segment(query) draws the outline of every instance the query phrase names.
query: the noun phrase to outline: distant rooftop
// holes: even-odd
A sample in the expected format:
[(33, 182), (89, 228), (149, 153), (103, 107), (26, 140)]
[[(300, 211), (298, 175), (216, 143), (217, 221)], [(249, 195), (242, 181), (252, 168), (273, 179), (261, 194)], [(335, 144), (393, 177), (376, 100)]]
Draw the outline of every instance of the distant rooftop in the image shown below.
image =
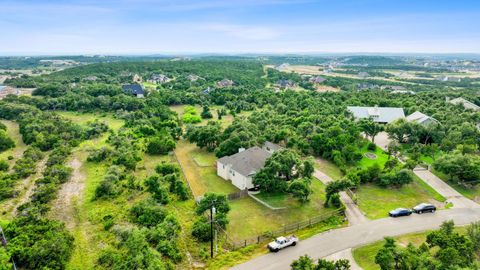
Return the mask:
[(357, 119), (370, 118), (374, 121), (380, 123), (389, 123), (401, 118), (405, 118), (405, 116), (403, 108), (387, 107), (366, 107), (348, 106), (347, 108)]

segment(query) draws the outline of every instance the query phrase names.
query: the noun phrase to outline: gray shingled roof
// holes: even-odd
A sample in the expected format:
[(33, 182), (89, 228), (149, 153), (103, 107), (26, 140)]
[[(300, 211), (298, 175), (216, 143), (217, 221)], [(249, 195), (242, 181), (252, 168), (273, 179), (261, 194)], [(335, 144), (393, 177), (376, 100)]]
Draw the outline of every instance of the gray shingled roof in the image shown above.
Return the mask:
[(218, 162), (225, 164), (231, 164), (231, 168), (242, 175), (246, 176), (257, 173), (261, 169), (263, 168), (267, 159), (271, 154), (265, 150), (259, 147), (255, 146), (230, 156), (226, 156), (219, 159)]
[(386, 107), (366, 107), (348, 106), (347, 109), (353, 114), (355, 118), (359, 119), (366, 118), (372, 118), (373, 121), (378, 122), (385, 123), (389, 123), (401, 118), (406, 118), (404, 113), (403, 108)]
[(128, 85), (123, 85), (122, 88), (125, 93), (130, 94), (136, 95), (139, 94), (145, 94), (145, 92), (142, 86), (138, 84), (126, 84)]
[(281, 146), (271, 142), (267, 141), (265, 141), (264, 146), (267, 147), (273, 151), (276, 151), (282, 149), (282, 147)]

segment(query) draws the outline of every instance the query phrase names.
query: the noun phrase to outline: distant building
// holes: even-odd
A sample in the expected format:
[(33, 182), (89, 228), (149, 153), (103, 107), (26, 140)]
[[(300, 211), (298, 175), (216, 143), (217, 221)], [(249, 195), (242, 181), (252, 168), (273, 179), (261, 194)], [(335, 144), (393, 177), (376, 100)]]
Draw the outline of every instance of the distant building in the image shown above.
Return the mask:
[(309, 82), (316, 84), (320, 84), (324, 82), (326, 79), (320, 76), (313, 76), (315, 77), (311, 77), (309, 80)]
[(158, 84), (162, 84), (170, 81), (171, 79), (165, 75), (163, 74), (153, 74), (147, 81), (151, 83)]
[(98, 80), (98, 77), (96, 76), (87, 76), (89, 77), (85, 77), (84, 80), (87, 81), (94, 81)]
[(281, 89), (292, 88), (298, 87), (297, 86), (297, 85), (294, 81), (290, 80), (283, 79), (276, 82), (278, 83), (274, 84)]
[(413, 91), (409, 90), (395, 90), (389, 93), (394, 94), (409, 94), (413, 95), (417, 94)]
[(273, 153), (282, 148), (279, 146), (270, 142), (266, 142), (262, 148), (255, 146), (248, 149), (240, 148), (238, 153), (228, 156), (223, 157), (217, 160), (217, 175), (226, 180), (230, 180), (235, 186), (241, 190), (249, 189), (254, 187), (252, 182), (254, 175), (260, 171), (264, 166), (266, 161)]
[(203, 94), (207, 94), (211, 92), (211, 90), (212, 90), (210, 86), (208, 87), (202, 91)]
[(380, 86), (376, 85), (377, 84), (367, 83), (359, 83), (361, 84), (357, 84), (357, 88), (359, 91), (366, 90), (371, 90), (380, 89)]
[(433, 123), (440, 123), (435, 119), (418, 111), (417, 111), (406, 117), (406, 120), (409, 122), (415, 122), (423, 126), (425, 126), (429, 125)]
[(381, 86), (382, 91), (383, 90), (388, 90), (386, 89), (397, 91), (404, 91), (406, 88), (404, 86), (394, 85), (385, 85)]
[(480, 111), (480, 107), (477, 105), (461, 97), (450, 100), (449, 97), (446, 98), (447, 102), (448, 102), (455, 105), (461, 105), (466, 109), (470, 109), (476, 111)]
[(448, 76), (437, 76), (435, 79), (439, 81), (448, 82), (461, 82), (461, 78)]
[(371, 118), (374, 122), (386, 124), (405, 117), (403, 108), (387, 107), (366, 107), (348, 106), (347, 108), (353, 115), (357, 119)]
[(138, 98), (142, 98), (145, 96), (145, 92), (142, 86), (138, 84), (127, 84), (122, 86), (122, 89), (126, 94), (135, 96)]
[(366, 72), (360, 72), (356, 75), (361, 78), (365, 78), (370, 77), (370, 74)]
[(193, 82), (197, 81), (197, 80), (201, 79), (201, 77), (193, 74), (191, 74), (187, 76), (187, 79)]
[(133, 79), (132, 79), (134, 83), (142, 83), (142, 77), (137, 74), (134, 74), (133, 77)]
[(233, 86), (234, 82), (231, 80), (227, 79), (223, 79), (223, 80), (217, 82), (217, 86), (220, 87), (229, 87)]

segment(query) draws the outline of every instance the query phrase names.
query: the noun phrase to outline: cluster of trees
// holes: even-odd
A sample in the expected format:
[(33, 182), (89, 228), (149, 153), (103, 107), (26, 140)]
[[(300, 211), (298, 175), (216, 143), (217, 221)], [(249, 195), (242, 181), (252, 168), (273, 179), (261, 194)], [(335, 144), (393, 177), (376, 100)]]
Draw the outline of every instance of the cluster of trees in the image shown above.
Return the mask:
[(305, 202), (309, 200), (309, 197), (312, 192), (311, 187), (310, 189), (311, 178), (314, 171), (314, 162), (312, 158), (309, 158), (302, 161), (299, 155), (296, 151), (289, 149), (283, 149), (275, 151), (266, 161), (265, 165), (254, 177), (252, 182), (256, 186), (258, 186), (261, 191), (269, 193), (280, 192), (289, 192), (301, 202)]
[(183, 122), (187, 124), (191, 124), (200, 123), (202, 119), (198, 114), (196, 111), (195, 107), (191, 106), (186, 106), (184, 109), (184, 113), (182, 117)]
[(450, 180), (456, 183), (467, 185), (473, 185), (477, 184), (480, 179), (480, 156), (477, 154), (464, 154), (459, 151), (454, 151), (454, 152), (446, 154), (442, 156), (434, 162), (433, 166), (436, 170), (441, 172), (449, 176)]
[(336, 261), (330, 261), (323, 259), (318, 259), (316, 263), (312, 258), (306, 255), (300, 257), (296, 260), (292, 262), (290, 266), (292, 270), (350, 270), (350, 265), (349, 261), (345, 259), (341, 259)]
[(382, 248), (378, 252), (375, 258), (375, 262), (380, 266), (382, 270), (405, 269), (475, 269), (479, 266), (475, 262), (475, 258), (480, 246), (480, 224), (476, 223), (469, 226), (467, 235), (463, 235), (455, 231), (453, 221), (443, 222), (440, 229), (432, 232), (428, 234), (425, 242), (418, 247), (416, 247), (411, 243), (405, 248), (398, 246), (393, 238), (385, 238), (386, 242)]
[[(227, 225), (229, 221), (227, 217), (228, 212), (230, 211), (230, 207), (227, 199), (225, 195), (223, 195), (212, 193), (206, 193), (197, 205), (195, 211), (198, 217), (195, 221), (193, 225), (192, 231), (192, 235), (197, 239), (202, 242), (206, 242), (211, 240), (213, 236), (210, 229), (211, 225), (210, 223), (214, 222), (214, 226), (218, 227), (225, 230)], [(209, 211), (214, 207), (215, 208), (215, 212), (213, 216), (213, 221), (211, 219)]]
[(187, 187), (181, 178), (180, 173), (180, 169), (176, 165), (168, 163), (162, 162), (161, 164), (157, 165), (155, 169), (158, 175), (153, 175), (147, 178), (144, 182), (147, 187), (147, 190), (151, 193), (153, 198), (158, 202), (163, 204), (167, 204), (171, 199), (171, 195), (175, 195), (178, 200), (183, 201), (187, 200), (189, 197), (189, 192)]
[(43, 158), (43, 154), (38, 148), (32, 147), (28, 147), (24, 152), (22, 157), (15, 162), (12, 172), (8, 173), (7, 171), (9, 166), (4, 160), (2, 163), (2, 167), (3, 169), (0, 173), (0, 200), (13, 197), (18, 193), (14, 189), (15, 184), (18, 180), (23, 179), (35, 173), (36, 171), (36, 165), (39, 160)]
[(116, 269), (120, 270), (135, 269), (175, 269), (175, 263), (179, 262), (184, 258), (178, 245), (178, 241), (182, 228), (179, 222), (174, 215), (170, 213), (161, 205), (150, 199), (146, 199), (135, 204), (130, 210), (130, 221), (139, 226), (129, 227), (115, 226), (113, 227), (109, 226), (118, 239), (114, 245), (103, 250), (98, 260), (98, 265), (108, 269)]
[(15, 147), (15, 143), (8, 135), (6, 131), (7, 131), (7, 127), (2, 123), (0, 121), (0, 152), (2, 152), (8, 149)]

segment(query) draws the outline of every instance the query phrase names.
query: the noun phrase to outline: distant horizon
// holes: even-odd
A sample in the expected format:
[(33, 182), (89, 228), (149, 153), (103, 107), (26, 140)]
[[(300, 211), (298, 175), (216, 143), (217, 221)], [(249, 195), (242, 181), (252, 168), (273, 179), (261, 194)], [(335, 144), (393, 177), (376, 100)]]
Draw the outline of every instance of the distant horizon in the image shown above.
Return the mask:
[(416, 54), (480, 54), (480, 2), (473, 0), (450, 1), (446, 0), (345, 0), (339, 1), (317, 0), (161, 0), (3, 0), (0, 1), (1, 55), (89, 55), (93, 54), (118, 55), (181, 54), (245, 54), (249, 53), (268, 54), (323, 54), (327, 53)]
[(108, 56), (131, 57), (161, 57), (202, 56), (243, 56), (247, 57), (262, 56), (309, 56), (313, 57), (320, 56), (376, 56), (397, 57), (420, 56), (480, 56), (480, 53), (472, 52), (440, 52), (436, 53), (418, 52), (357, 52), (354, 51), (350, 52), (161, 52), (129, 53), (83, 53), (79, 52), (65, 53), (29, 53), (7, 54), (0, 54), (0, 57), (56, 57), (79, 56)]

